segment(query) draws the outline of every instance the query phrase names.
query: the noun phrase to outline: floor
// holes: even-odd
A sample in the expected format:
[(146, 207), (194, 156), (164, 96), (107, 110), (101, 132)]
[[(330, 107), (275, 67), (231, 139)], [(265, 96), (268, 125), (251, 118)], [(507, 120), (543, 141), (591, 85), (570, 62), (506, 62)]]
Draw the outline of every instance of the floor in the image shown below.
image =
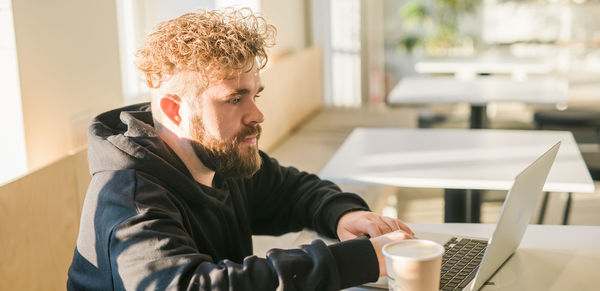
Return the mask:
[[(287, 138), (268, 153), (279, 160), (282, 165), (291, 165), (310, 172), (318, 173), (352, 130), (356, 127), (396, 127), (413, 128), (418, 126), (417, 115), (425, 109), (377, 107), (362, 109), (325, 109), (309, 118)], [(442, 189), (399, 188), (384, 186), (372, 186), (340, 185), (342, 189), (360, 194), (367, 202), (373, 210), (382, 212), (386, 215), (399, 218), (406, 222), (437, 223), (443, 222), (443, 210), (444, 206)], [(596, 182), (596, 193), (574, 193), (569, 223), (575, 225), (600, 225), (600, 183)], [(508, 107), (494, 109), (491, 128), (513, 128), (532, 129), (530, 116), (520, 107)], [(495, 223), (501, 208), (506, 191), (485, 191), (481, 219), (483, 223)], [(551, 193), (544, 220), (544, 224), (561, 224), (567, 193)], [(466, 127), (468, 108), (457, 106), (451, 108), (431, 108), (433, 112), (437, 111), (454, 112), (445, 121), (435, 124), (434, 127)], [(271, 247), (288, 247), (298, 235), (290, 234), (280, 237), (275, 241), (267, 237), (255, 237), (256, 255), (262, 255)], [(538, 223), (539, 206), (531, 222)]]

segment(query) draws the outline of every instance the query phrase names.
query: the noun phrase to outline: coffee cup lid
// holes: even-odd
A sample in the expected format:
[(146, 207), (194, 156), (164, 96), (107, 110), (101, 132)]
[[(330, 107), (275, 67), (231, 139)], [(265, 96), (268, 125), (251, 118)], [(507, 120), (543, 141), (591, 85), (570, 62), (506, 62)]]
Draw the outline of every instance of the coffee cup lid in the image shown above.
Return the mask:
[(390, 242), (383, 246), (382, 251), (386, 257), (413, 260), (428, 260), (443, 255), (444, 251), (444, 247), (437, 243), (432, 241), (419, 239), (408, 239), (410, 240), (405, 240)]

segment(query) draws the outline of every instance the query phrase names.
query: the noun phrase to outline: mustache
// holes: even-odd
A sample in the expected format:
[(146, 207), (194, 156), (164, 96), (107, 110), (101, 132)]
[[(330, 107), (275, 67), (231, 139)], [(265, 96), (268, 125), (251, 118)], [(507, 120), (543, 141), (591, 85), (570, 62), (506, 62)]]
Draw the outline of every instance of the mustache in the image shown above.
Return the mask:
[(262, 128), (259, 124), (255, 126), (247, 126), (244, 128), (235, 136), (234, 141), (238, 142), (243, 140), (247, 137), (252, 135), (256, 135), (258, 140), (262, 132)]

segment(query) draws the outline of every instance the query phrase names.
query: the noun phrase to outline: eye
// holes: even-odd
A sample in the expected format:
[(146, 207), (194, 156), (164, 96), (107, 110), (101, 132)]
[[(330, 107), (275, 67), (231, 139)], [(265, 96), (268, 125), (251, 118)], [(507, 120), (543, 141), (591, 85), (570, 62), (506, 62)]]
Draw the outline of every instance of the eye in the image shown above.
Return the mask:
[(256, 95), (252, 98), (255, 100), (261, 96), (262, 95)]
[(234, 98), (228, 101), (230, 102), (228, 103), (232, 104), (236, 104), (242, 100), (239, 98)]

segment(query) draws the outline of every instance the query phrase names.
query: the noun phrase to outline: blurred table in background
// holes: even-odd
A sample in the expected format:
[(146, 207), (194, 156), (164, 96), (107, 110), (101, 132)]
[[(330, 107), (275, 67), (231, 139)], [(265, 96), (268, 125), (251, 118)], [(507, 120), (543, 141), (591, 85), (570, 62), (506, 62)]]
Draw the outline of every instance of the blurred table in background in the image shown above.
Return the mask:
[[(516, 102), (554, 106), (566, 106), (568, 99), (568, 81), (562, 78), (552, 77), (533, 77), (522, 80), (517, 80), (511, 77), (499, 76), (486, 76), (468, 80), (462, 80), (452, 77), (422, 77), (406, 78), (399, 82), (389, 94), (387, 100), (388, 104), (395, 105), (468, 103), (471, 109), (470, 116), (470, 128), (475, 129), (487, 128), (487, 105), (491, 102)], [(470, 222), (478, 222), (479, 212), (478, 206), (481, 202), (481, 193), (476, 190), (466, 192), (462, 190), (451, 190), (447, 189), (445, 197), (448, 222), (461, 221), (462, 219), (454, 220), (459, 214), (453, 214), (454, 211), (462, 211), (462, 206), (465, 202), (473, 206), (471, 211), (476, 211), (475, 219)]]
[(510, 77), (494, 76), (485, 76), (469, 80), (459, 80), (453, 77), (412, 77), (401, 80), (393, 89), (387, 97), (387, 103), (393, 105), (469, 103), (471, 107), (470, 128), (486, 128), (486, 105), (491, 102), (520, 102), (530, 104), (534, 104), (558, 106), (566, 106), (568, 99), (568, 82), (565, 78), (551, 77), (533, 77), (522, 80), (516, 80)]
[[(562, 144), (544, 187), (544, 191), (553, 192), (593, 192), (595, 187), (571, 132), (561, 131), (442, 129), (403, 129), (357, 128), (349, 136), (320, 173), (321, 177), (342, 184), (374, 184), (403, 187), (456, 189), (499, 190), (509, 190), (515, 177), (527, 166), (553, 145), (560, 140)], [(452, 222), (479, 222), (479, 203), (473, 203), (468, 196), (459, 203), (445, 203), (445, 220)], [(446, 198), (458, 197), (458, 194), (446, 194)], [(456, 214), (463, 216), (458, 218), (452, 217)]]

